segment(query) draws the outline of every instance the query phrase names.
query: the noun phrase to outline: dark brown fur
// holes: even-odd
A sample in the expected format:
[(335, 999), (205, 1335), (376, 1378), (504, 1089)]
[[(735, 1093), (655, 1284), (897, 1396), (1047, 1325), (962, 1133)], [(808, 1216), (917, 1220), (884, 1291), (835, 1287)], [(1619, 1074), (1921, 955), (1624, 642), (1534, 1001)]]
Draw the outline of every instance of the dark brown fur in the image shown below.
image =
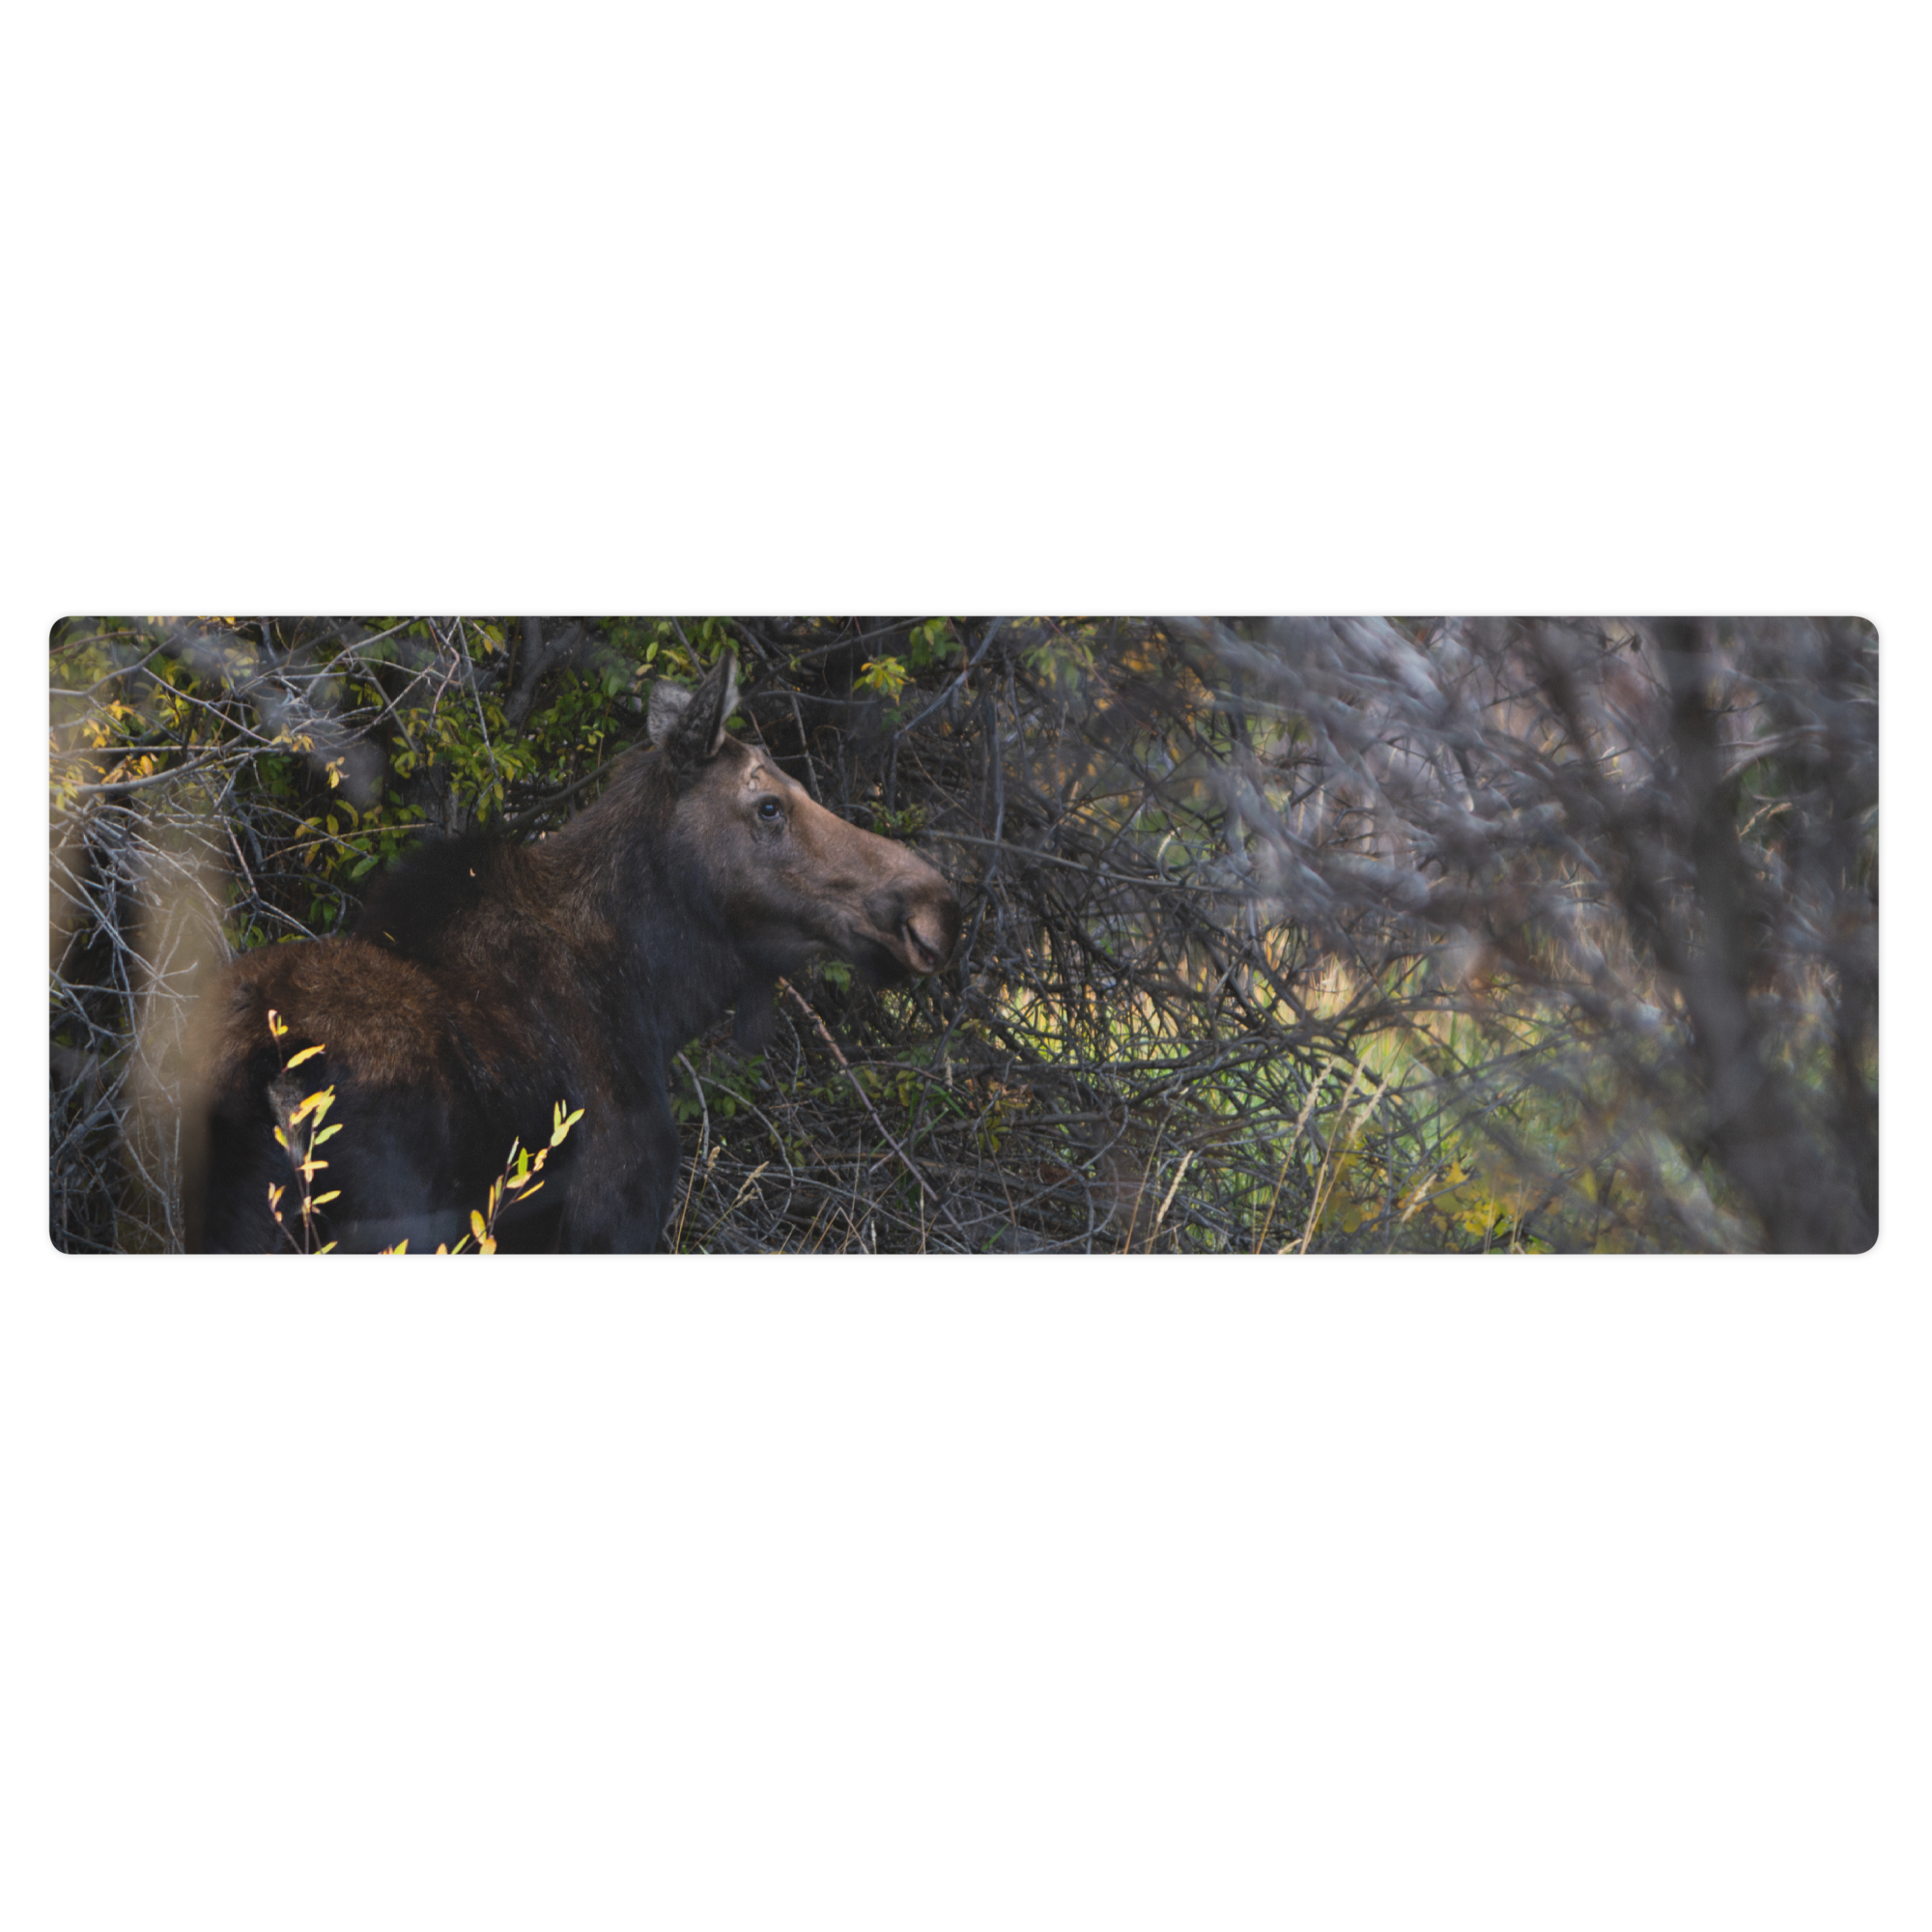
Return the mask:
[[(735, 698), (735, 668), (727, 657), (692, 695), (659, 685), (650, 707), (655, 750), (627, 757), (597, 805), (546, 840), (522, 847), (476, 838), (428, 848), (378, 886), (348, 937), (263, 949), (233, 965), (204, 1006), (197, 1057), (202, 1088), (189, 1123), (201, 1177), (189, 1189), (190, 1246), (261, 1251), (277, 1245), (267, 1191), (290, 1179), (268, 1097), (286, 1058), (313, 1043), (326, 1048), (294, 1075), (306, 1091), (331, 1084), (337, 1093), (318, 1192), (339, 1189), (324, 1233), (347, 1250), (454, 1240), (502, 1167), (512, 1140), (544, 1146), (556, 1100), (584, 1115), (549, 1165), (545, 1189), (498, 1224), (503, 1246), (641, 1252), (658, 1248), (674, 1191), (680, 1150), (666, 1085), (669, 1056), (735, 1004), (740, 1041), (755, 1044), (770, 1017), (773, 980), (830, 950), (880, 981), (941, 966), (957, 939), (959, 908), (944, 879), (910, 851), (846, 824), (723, 728)], [(291, 1029), (277, 1046), (267, 1022), (272, 1009)]]

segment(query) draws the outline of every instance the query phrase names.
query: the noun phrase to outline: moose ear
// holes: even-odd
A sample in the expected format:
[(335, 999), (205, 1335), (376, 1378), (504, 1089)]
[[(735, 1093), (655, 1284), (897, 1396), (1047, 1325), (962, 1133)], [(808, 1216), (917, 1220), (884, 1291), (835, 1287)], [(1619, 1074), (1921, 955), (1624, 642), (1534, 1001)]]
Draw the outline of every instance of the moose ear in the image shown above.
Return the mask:
[(684, 688), (666, 682), (658, 682), (653, 685), (649, 700), (647, 728), (650, 741), (655, 746), (662, 748), (691, 702), (691, 693)]
[(692, 767), (715, 757), (725, 737), (725, 724), (737, 701), (736, 655), (727, 650), (693, 692), (661, 682), (653, 686), (648, 716), (649, 735), (673, 766)]

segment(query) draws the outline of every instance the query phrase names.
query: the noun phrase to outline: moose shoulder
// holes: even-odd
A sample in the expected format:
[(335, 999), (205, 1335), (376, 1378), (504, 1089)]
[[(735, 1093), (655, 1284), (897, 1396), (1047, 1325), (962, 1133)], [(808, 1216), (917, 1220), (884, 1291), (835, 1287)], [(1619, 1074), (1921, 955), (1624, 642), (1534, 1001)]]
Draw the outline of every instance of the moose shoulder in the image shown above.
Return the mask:
[[(301, 1079), (336, 1090), (322, 1191), (336, 1190), (324, 1232), (345, 1250), (376, 1250), (408, 1236), (412, 1252), (456, 1238), (502, 1168), (513, 1138), (542, 1147), (558, 1099), (584, 1116), (545, 1170), (545, 1189), (497, 1224), (503, 1246), (634, 1252), (657, 1250), (674, 1195), (680, 1150), (667, 1086), (670, 1055), (735, 1004), (739, 1040), (755, 1044), (770, 1017), (774, 980), (829, 950), (880, 983), (941, 967), (956, 943), (960, 910), (945, 879), (909, 850), (845, 823), (724, 728), (736, 697), (735, 664), (727, 654), (692, 693), (660, 683), (650, 702), (651, 752), (629, 754), (595, 806), (536, 845), (471, 838), (424, 849), (379, 884), (347, 937), (260, 949), (231, 966), (204, 1005), (189, 1141), (199, 1148), (188, 1199), (190, 1246), (263, 1252), (277, 1241), (269, 1190), (292, 1178), (275, 1137), (272, 1089), (297, 1051), (323, 1046)], [(278, 1042), (269, 1028), (271, 1009), (289, 1030)]]

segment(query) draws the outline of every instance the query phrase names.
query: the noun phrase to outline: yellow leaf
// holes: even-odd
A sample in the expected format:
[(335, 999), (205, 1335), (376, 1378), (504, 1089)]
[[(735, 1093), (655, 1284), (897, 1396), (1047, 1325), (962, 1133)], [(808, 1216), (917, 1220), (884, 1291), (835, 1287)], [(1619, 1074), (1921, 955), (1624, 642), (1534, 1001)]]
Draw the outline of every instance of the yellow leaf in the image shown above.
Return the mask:
[(480, 1240), (485, 1236), (486, 1229), (484, 1218), (480, 1211), (472, 1209), (469, 1216), (471, 1232)]
[(319, 1044), (298, 1052), (288, 1061), (287, 1066), (290, 1070), (325, 1051), (325, 1047)]
[(407, 1254), (409, 1243), (408, 1237), (404, 1237), (393, 1246), (378, 1251), (384, 1255)]
[(331, 1190), (314, 1198), (313, 1206), (319, 1207), (339, 1197), (341, 1190)]

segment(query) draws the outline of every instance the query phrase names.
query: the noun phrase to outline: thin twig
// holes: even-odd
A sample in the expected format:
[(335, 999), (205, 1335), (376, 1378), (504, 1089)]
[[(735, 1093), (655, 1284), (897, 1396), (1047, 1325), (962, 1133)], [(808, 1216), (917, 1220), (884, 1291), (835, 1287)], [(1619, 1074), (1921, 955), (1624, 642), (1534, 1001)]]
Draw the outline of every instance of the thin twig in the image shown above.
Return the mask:
[[(691, 1077), (699, 1102), (701, 1113), (700, 1148), (695, 1155), (672, 1243), (673, 1252), (677, 1251), (700, 1162), (709, 1144), (709, 1117), (701, 1084), (686, 1056), (680, 1051), (675, 1056)], [(711, 1158), (716, 1159), (716, 1151), (712, 1151)]]
[(810, 1020), (829, 1048), (882, 1136), (923, 1192), (938, 1208), (945, 1206), (910, 1157), (886, 1127), (848, 1062), (820, 1016), (786, 979), (781, 977), (776, 981)]

